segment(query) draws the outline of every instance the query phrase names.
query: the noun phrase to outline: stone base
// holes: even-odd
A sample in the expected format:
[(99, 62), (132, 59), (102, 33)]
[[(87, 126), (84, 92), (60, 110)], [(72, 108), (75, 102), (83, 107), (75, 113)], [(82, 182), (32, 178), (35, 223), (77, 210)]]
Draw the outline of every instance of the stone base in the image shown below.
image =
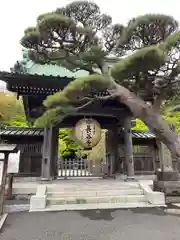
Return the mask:
[(37, 190), (36, 195), (32, 196), (31, 195), (30, 202), (30, 209), (45, 209), (46, 205), (46, 189), (47, 189), (46, 185), (42, 185), (40, 184), (37, 188)]
[(180, 181), (159, 181), (155, 180), (153, 184), (153, 188), (155, 192), (156, 191), (164, 192), (166, 196), (180, 196)]
[(165, 206), (165, 197), (164, 193), (160, 192), (156, 192), (152, 190), (152, 189), (149, 185), (149, 184), (142, 182), (139, 183), (139, 184), (144, 193), (145, 196), (147, 201), (151, 204), (154, 205)]
[(52, 177), (46, 178), (42, 178), (41, 176), (41, 182), (46, 182), (54, 180), (54, 178)]
[(33, 209), (45, 209), (46, 205), (46, 196), (35, 196), (37, 195), (33, 196), (30, 198), (30, 208)]
[(124, 180), (124, 181), (129, 182), (133, 181), (136, 182), (137, 182), (137, 179), (133, 176), (127, 176)]
[(156, 173), (157, 179), (157, 181), (178, 181), (179, 179), (179, 172), (175, 171), (165, 171), (167, 172), (161, 171), (163, 172), (158, 172)]

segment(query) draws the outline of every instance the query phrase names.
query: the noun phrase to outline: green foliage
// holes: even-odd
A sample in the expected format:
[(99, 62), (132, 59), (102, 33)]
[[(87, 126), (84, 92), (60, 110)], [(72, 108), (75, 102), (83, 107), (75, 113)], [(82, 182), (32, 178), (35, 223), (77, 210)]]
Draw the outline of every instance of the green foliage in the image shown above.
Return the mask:
[(165, 120), (172, 124), (176, 126), (176, 130), (180, 135), (180, 105), (180, 101), (179, 94), (177, 94), (164, 103), (161, 108), (162, 113), (164, 116)]
[(175, 125), (176, 126), (176, 130), (178, 133), (179, 135), (180, 133), (180, 112), (175, 112), (173, 113), (172, 113), (164, 117), (165, 119), (166, 120), (170, 123)]
[(79, 146), (76, 142), (73, 137), (73, 130), (71, 129), (62, 129), (60, 130), (59, 147), (59, 151), (62, 156), (64, 159), (70, 157), (75, 157), (77, 155), (78, 151), (82, 150), (81, 146)]
[[(180, 104), (180, 100), (178, 94), (167, 101), (163, 104), (161, 109), (162, 113), (163, 116), (166, 121), (170, 124), (172, 124), (176, 126), (176, 130), (179, 135), (180, 133), (180, 113), (179, 111), (180, 107), (179, 102)], [(140, 119), (136, 119), (136, 126), (131, 129), (138, 130), (148, 130), (148, 128)], [(175, 110), (178, 109), (178, 111)]]
[(100, 91), (104, 90), (108, 87), (109, 83), (108, 78), (107, 80), (102, 76), (104, 75), (97, 74), (96, 75), (92, 75), (85, 77), (79, 78), (71, 82), (64, 88), (63, 92), (57, 93), (52, 96), (50, 96), (44, 101), (44, 105), (48, 108), (59, 105), (64, 105), (73, 104), (73, 102), (75, 102), (80, 98), (87, 95), (92, 92), (95, 91)]
[[(115, 49), (115, 40), (119, 37), (119, 34), (122, 30), (122, 25), (113, 25), (111, 17), (105, 14), (102, 14), (99, 7), (96, 3), (88, 1), (75, 1), (62, 8), (60, 8), (53, 12), (41, 14), (37, 19), (37, 26), (28, 28), (24, 31), (24, 35), (21, 40), (21, 44), (30, 51), (29, 56), (34, 60), (41, 63), (47, 63), (62, 64), (70, 67), (74, 66), (74, 69), (83, 69), (93, 73), (94, 63), (98, 69), (102, 59), (109, 53)], [(107, 39), (106, 43), (104, 45), (99, 37), (99, 33)], [(110, 29), (114, 32), (111, 34)], [(114, 44), (112, 45), (112, 40)]]
[(99, 7), (95, 2), (91, 1), (74, 1), (62, 8), (58, 8), (55, 12), (71, 18), (77, 23), (81, 23), (84, 26), (89, 26), (96, 32), (100, 30), (104, 29), (111, 24), (112, 20), (113, 19), (109, 16), (105, 14), (101, 14), (100, 8)]
[(138, 51), (126, 58), (113, 65), (111, 72), (112, 76), (117, 80), (125, 79), (128, 78), (132, 78), (132, 77), (137, 75), (137, 73), (144, 72), (156, 69), (160, 67), (165, 62), (166, 58), (166, 56), (163, 51), (156, 46), (151, 46), (149, 47), (144, 48), (140, 51)]
[(24, 111), (22, 100), (23, 99), (18, 100), (15, 98), (17, 97), (12, 94), (10, 94), (0, 93), (0, 112), (1, 120), (0, 120), (4, 125), (18, 127), (27, 127), (28, 125)]
[(24, 30), (25, 34), (23, 38), (21, 40), (22, 45), (27, 48), (30, 48), (33, 43), (34, 47), (36, 45), (38, 45), (40, 36), (40, 34), (38, 30), (34, 28), (27, 28), (25, 31)]
[(8, 126), (17, 127), (29, 127), (30, 125), (27, 121), (25, 116), (24, 116), (17, 114), (16, 114), (15, 118), (12, 119), (12, 120), (7, 123)]
[(65, 117), (77, 111), (75, 107), (79, 100), (80, 99), (89, 94), (93, 92), (101, 91), (107, 89), (107, 88), (109, 84), (109, 79), (104, 78), (103, 75), (99, 75), (95, 74), (97, 75), (91, 75), (87, 77), (83, 78), (80, 78), (73, 81), (61, 92), (59, 92), (51, 96), (47, 97), (47, 98), (44, 102), (45, 107), (48, 109), (40, 118), (36, 120), (35, 125), (39, 127), (44, 126), (55, 125), (62, 121)]
[(88, 51), (80, 53), (80, 55), (81, 59), (85, 61), (90, 63), (92, 62), (96, 62), (100, 64), (101, 64), (101, 60), (106, 56), (106, 52), (102, 50), (99, 46), (92, 46)]
[(178, 23), (173, 17), (167, 15), (161, 14), (144, 14), (146, 15), (136, 17), (129, 21), (129, 25), (125, 28), (121, 38), (119, 42), (119, 44), (128, 44), (130, 49), (138, 49), (155, 44), (160, 43), (160, 42), (165, 40), (166, 38), (177, 30), (179, 24)]
[[(160, 96), (163, 102), (178, 91), (180, 69), (179, 64), (180, 48), (178, 23), (173, 17), (162, 14), (148, 14), (131, 19), (126, 27), (120, 24), (112, 24), (112, 18), (105, 14), (101, 13), (100, 9), (96, 3), (88, 1), (75, 1), (63, 7), (58, 9), (53, 12), (42, 14), (38, 17), (36, 26), (26, 29), (20, 43), (29, 50), (29, 55), (32, 60), (41, 64), (48, 63), (61, 65), (65, 66), (71, 70), (77, 70), (82, 69), (88, 71), (90, 75), (89, 77), (77, 79), (69, 84), (61, 93), (57, 93), (53, 96), (49, 96), (45, 101), (46, 111), (42, 117), (36, 121), (36, 126), (55, 125), (68, 115), (72, 114), (86, 103), (82, 99), (95, 92), (107, 90), (112, 93), (112, 85), (116, 91), (114, 80), (139, 95), (142, 89), (144, 93), (143, 98), (152, 96), (152, 103)], [(106, 58), (112, 54), (124, 57), (112, 67), (111, 71), (108, 72), (106, 64)]]
[(71, 28), (75, 27), (75, 24), (73, 20), (65, 16), (59, 14), (53, 13), (50, 13), (46, 14), (42, 17), (38, 19), (38, 23), (37, 27), (40, 33), (44, 33), (47, 34), (57, 30), (60, 28), (64, 30), (65, 31), (68, 29), (66, 28)]
[[(168, 115), (164, 115), (164, 119), (170, 124), (174, 124), (176, 126), (176, 130), (179, 135), (180, 133), (180, 112), (176, 112), (172, 113)], [(136, 119), (136, 126), (132, 128), (132, 130), (143, 131), (147, 130), (148, 132), (149, 128), (139, 119)]]
[(57, 125), (60, 122), (68, 115), (73, 113), (74, 112), (74, 108), (71, 106), (64, 107), (60, 106), (58, 107), (52, 108), (46, 111), (45, 112), (42, 116), (37, 119), (36, 120), (34, 124), (35, 127), (41, 127)]
[(73, 101), (79, 97), (79, 98), (87, 95), (94, 91), (97, 92), (102, 91), (108, 88), (110, 84), (110, 81), (102, 75), (98, 74), (94, 75), (91, 75), (83, 78), (83, 77), (69, 83), (69, 85), (65, 88), (63, 92), (67, 98), (72, 99), (72, 101)]
[(136, 126), (132, 128), (132, 130), (136, 130), (139, 131), (137, 130), (142, 131), (149, 130), (149, 128), (139, 119), (134, 120), (136, 121)]
[[(4, 128), (5, 126), (18, 127), (29, 127), (30, 123), (27, 122), (23, 106), (22, 99), (18, 100), (15, 98), (17, 97), (12, 94), (10, 94), (0, 93), (0, 128)], [(60, 131), (59, 146), (59, 150), (60, 154), (64, 157), (72, 156), (72, 155), (77, 153), (77, 151), (81, 150), (81, 147), (75, 142), (73, 138), (72, 129), (62, 129)]]
[(179, 48), (180, 40), (180, 31), (178, 31), (173, 34), (167, 37), (164, 43), (163, 43), (159, 46), (164, 50), (168, 52), (173, 49), (177, 47)]

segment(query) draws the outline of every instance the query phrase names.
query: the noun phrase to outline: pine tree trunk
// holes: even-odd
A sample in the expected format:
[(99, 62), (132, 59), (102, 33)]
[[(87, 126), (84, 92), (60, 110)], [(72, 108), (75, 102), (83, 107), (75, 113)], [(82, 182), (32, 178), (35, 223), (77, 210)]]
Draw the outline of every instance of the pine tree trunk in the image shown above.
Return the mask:
[(159, 140), (160, 140), (167, 146), (171, 153), (173, 157), (180, 161), (180, 136), (175, 132), (170, 129), (169, 125), (163, 118), (159, 112), (152, 107), (154, 106), (149, 106), (148, 104), (133, 93), (131, 92), (127, 89), (122, 86), (117, 84), (114, 90), (113, 90), (117, 96), (117, 99), (122, 103), (129, 107), (135, 117), (141, 119), (151, 130), (156, 136)]

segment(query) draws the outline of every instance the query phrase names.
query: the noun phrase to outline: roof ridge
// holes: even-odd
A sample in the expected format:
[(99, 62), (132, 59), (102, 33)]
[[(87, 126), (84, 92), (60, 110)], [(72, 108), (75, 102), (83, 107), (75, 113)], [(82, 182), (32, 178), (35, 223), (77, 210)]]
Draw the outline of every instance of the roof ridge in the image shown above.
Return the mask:
[(39, 128), (33, 127), (19, 127), (7, 126), (4, 128), (0, 128), (0, 131), (7, 130), (25, 130), (27, 129), (32, 130), (30, 129), (35, 130), (44, 130), (44, 128), (40, 128), (39, 126)]
[(133, 129), (130, 131), (141, 132), (149, 132), (153, 134), (154, 133), (149, 130), (139, 130)]
[[(39, 127), (19, 127), (11, 126), (7, 126), (3, 129), (1, 130), (8, 129), (20, 129), (18, 130), (23, 129), (30, 129), (37, 130), (35, 129), (39, 130), (43, 130), (45, 128)], [(135, 132), (149, 132), (153, 134), (154, 133), (149, 130), (139, 130), (133, 129), (130, 131)]]
[[(5, 129), (0, 129), (0, 135), (3, 136), (37, 136), (43, 136), (44, 134), (43, 128), (23, 127), (8, 127)], [(155, 134), (152, 133), (148, 131), (144, 131), (132, 130), (132, 136), (133, 138), (144, 139), (152, 139), (156, 138)]]

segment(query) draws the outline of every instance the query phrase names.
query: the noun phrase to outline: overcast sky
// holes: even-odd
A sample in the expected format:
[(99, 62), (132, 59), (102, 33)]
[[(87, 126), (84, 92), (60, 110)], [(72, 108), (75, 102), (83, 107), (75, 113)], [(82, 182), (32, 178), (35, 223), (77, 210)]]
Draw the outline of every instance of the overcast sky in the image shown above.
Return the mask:
[[(23, 35), (23, 30), (29, 26), (33, 26), (36, 22), (36, 18), (39, 14), (55, 10), (56, 8), (66, 4), (72, 2), (72, 0), (32, 0), (28, 1), (20, 0), (1, 0), (0, 11), (0, 71), (4, 70), (8, 71), (13, 65), (16, 61), (21, 59), (21, 47), (19, 41)], [(110, 14), (113, 18), (113, 22), (123, 23), (124, 24), (130, 19), (138, 15), (149, 13), (162, 13), (174, 16), (178, 20), (180, 20), (180, 16), (179, 12), (180, 6), (180, 1), (176, 0), (167, 1), (163, 0), (153, 0), (149, 1), (139, 0), (126, 0), (122, 1), (118, 0), (96, 0), (95, 2), (102, 8), (102, 12)]]

